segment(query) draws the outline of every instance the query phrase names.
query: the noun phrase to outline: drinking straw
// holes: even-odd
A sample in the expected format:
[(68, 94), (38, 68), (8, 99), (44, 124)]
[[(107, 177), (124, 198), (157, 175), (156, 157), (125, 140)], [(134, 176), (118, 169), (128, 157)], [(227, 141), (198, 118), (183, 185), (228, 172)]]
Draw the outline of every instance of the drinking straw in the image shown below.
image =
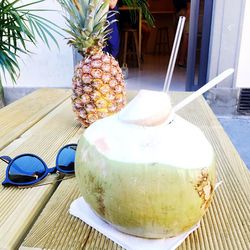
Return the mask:
[(185, 22), (185, 18), (186, 19), (184, 16), (180, 16), (179, 19), (177, 28), (173, 45), (170, 58), (166, 75), (163, 90), (163, 92), (168, 92), (172, 78), (173, 73), (179, 48)]
[(230, 68), (231, 69), (228, 69), (223, 72), (216, 77), (211, 80), (198, 90), (194, 92), (194, 93), (190, 95), (175, 106), (173, 107), (172, 112), (173, 113), (174, 113), (181, 109), (201, 95), (219, 83), (225, 79), (229, 76), (234, 72), (234, 69)]

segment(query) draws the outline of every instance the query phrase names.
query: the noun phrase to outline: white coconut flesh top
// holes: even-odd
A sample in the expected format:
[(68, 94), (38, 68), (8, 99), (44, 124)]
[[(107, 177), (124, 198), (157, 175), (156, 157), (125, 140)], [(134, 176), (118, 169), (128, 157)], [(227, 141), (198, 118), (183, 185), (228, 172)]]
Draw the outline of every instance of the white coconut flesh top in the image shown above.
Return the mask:
[(213, 149), (199, 128), (188, 122), (180, 117), (175, 115), (173, 120), (169, 123), (169, 117), (171, 106), (169, 99), (164, 92), (149, 91), (145, 92), (153, 92), (150, 99), (150, 93), (140, 93), (118, 114), (99, 120), (94, 123), (85, 131), (84, 136), (89, 143), (95, 146), (97, 150), (111, 160), (120, 162), (148, 164), (153, 163), (165, 164), (174, 167), (189, 169), (194, 169), (208, 167), (211, 165), (214, 157)]

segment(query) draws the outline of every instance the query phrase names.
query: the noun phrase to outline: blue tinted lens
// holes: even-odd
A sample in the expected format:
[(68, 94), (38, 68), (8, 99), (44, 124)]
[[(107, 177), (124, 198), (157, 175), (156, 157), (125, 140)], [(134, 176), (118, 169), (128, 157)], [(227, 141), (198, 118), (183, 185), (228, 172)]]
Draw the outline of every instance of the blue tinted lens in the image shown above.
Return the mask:
[(43, 162), (38, 158), (34, 156), (26, 155), (28, 156), (22, 156), (18, 158), (15, 159), (10, 166), (9, 171), (9, 179), (14, 182), (19, 183), (21, 183), (30, 182), (40, 178), (46, 172), (46, 168)]
[(65, 147), (60, 151), (60, 152), (57, 159), (57, 167), (60, 168), (61, 171), (66, 172), (70, 172), (68, 173), (74, 172), (75, 152), (76, 154), (76, 145), (69, 145)]

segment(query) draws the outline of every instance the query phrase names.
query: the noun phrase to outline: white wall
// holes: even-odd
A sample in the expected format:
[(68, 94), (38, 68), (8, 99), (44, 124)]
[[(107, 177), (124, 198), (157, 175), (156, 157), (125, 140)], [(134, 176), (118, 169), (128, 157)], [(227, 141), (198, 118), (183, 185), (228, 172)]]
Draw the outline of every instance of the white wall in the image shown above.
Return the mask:
[[(208, 74), (208, 80), (213, 78), (228, 68), (232, 68), (237, 69), (238, 65), (239, 47), (241, 39), (241, 34), (242, 16), (244, 12), (244, 2), (250, 0), (218, 0), (214, 1), (212, 22), (210, 42), (209, 63)], [(219, 88), (235, 88), (235, 73), (234, 76), (230, 76), (217, 86)]]
[(240, 44), (239, 53), (238, 67), (236, 77), (236, 87), (241, 88), (250, 88), (250, 37), (250, 1), (246, 0), (245, 5), (244, 16), (242, 30), (242, 35)]
[[(73, 73), (73, 61), (72, 48), (67, 45), (67, 41), (62, 37), (55, 35), (59, 45), (59, 50), (52, 40), (50, 41), (51, 49), (48, 49), (46, 45), (41, 41), (39, 41), (36, 47), (29, 45), (28, 48), (32, 51), (32, 55), (22, 55), (19, 65), (20, 67), (20, 75), (17, 81), (17, 85), (14, 87), (42, 87), (46, 86), (55, 87), (71, 87), (71, 80)], [(41, 3), (34, 8), (41, 8), (45, 9), (56, 10), (58, 11), (42, 12), (38, 14), (46, 18), (55, 23), (61, 27), (65, 27), (65, 23), (64, 19), (62, 15), (63, 14), (60, 6), (56, 0), (47, 0), (43, 3)], [(10, 87), (12, 86), (10, 79), (3, 85)], [(23, 0), (24, 3), (32, 2), (32, 0)]]
[(228, 68), (234, 68), (235, 72), (233, 76), (229, 77), (217, 86), (219, 88), (227, 88), (231, 89), (244, 88), (250, 88), (249, 66), (250, 58), (250, 0), (221, 0), (219, 1), (214, 1), (212, 25), (210, 44), (209, 66), (208, 73), (208, 79), (211, 79), (223, 71)]

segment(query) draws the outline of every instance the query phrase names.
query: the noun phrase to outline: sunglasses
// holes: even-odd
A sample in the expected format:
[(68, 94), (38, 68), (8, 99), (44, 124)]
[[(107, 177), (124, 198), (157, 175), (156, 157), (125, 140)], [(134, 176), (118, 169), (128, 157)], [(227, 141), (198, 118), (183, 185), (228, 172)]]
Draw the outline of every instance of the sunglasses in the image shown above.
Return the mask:
[(58, 153), (56, 159), (56, 166), (52, 168), (48, 168), (46, 164), (41, 158), (36, 155), (32, 154), (23, 154), (19, 155), (12, 159), (8, 156), (0, 156), (0, 159), (7, 163), (8, 165), (6, 169), (6, 177), (2, 184), (4, 186), (24, 186), (31, 185), (35, 184), (43, 179), (48, 175), (52, 173), (60, 172), (66, 174), (70, 174), (75, 172), (74, 168), (75, 156), (77, 144), (68, 144), (61, 148)]

